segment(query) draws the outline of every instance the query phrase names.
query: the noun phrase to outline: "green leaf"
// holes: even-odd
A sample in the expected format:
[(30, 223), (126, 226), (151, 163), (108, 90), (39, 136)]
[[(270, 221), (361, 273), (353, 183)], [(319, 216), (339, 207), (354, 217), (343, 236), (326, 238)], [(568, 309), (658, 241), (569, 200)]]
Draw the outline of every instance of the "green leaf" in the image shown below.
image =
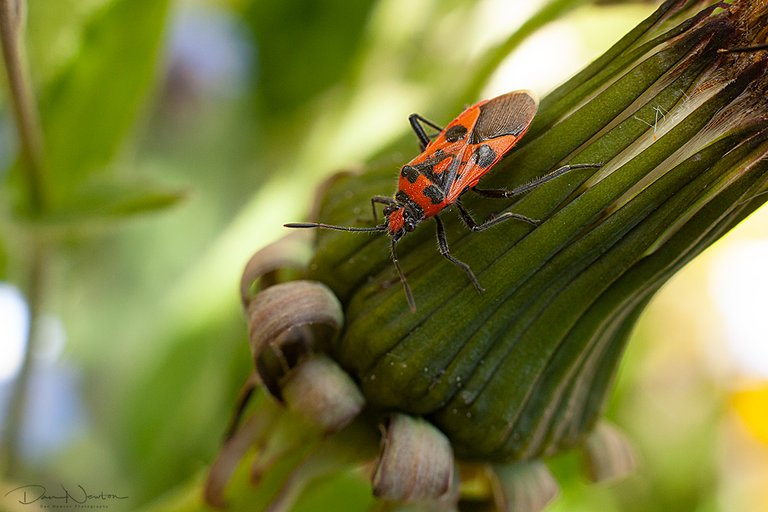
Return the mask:
[(376, 4), (371, 0), (359, 0), (352, 2), (344, 0), (327, 0), (321, 3), (309, 2), (302, 0), (284, 0), (273, 2), (250, 0), (245, 3), (244, 18), (259, 46), (259, 85), (253, 91), (262, 109), (269, 115), (286, 112), (339, 81), (339, 77), (345, 75), (357, 54), (372, 10)]
[(50, 227), (76, 230), (80, 227), (96, 225), (109, 221), (119, 220), (134, 215), (165, 209), (174, 205), (186, 197), (186, 191), (142, 181), (102, 177), (86, 182), (61, 203), (55, 212), (41, 219), (41, 223)]
[(102, 8), (86, 25), (81, 35), (80, 52), (42, 95), (40, 110), (46, 150), (45, 158), (47, 173), (50, 178), (54, 207), (66, 200), (88, 176), (105, 171), (109, 162), (113, 159), (140, 112), (155, 75), (158, 54), (169, 4), (168, 0), (114, 0)]
[(57, 76), (66, 71), (80, 52), (84, 27), (90, 19), (99, 14), (111, 0), (35, 0), (27, 3), (28, 15), (26, 38), (31, 74), (37, 88), (43, 91)]

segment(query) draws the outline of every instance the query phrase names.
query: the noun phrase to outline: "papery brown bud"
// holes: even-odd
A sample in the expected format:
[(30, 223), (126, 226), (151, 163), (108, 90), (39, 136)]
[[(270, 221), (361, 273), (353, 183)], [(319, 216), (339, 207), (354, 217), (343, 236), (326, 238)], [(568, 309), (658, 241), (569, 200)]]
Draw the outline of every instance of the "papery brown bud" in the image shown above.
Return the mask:
[(557, 495), (559, 491), (558, 485), (545, 464), (539, 461), (493, 466), (494, 480), (494, 499), (497, 512), (538, 512), (544, 509)]
[(620, 430), (602, 420), (595, 428), (586, 439), (584, 448), (587, 476), (594, 482), (609, 482), (623, 478), (634, 472), (637, 466), (637, 462), (634, 450), (631, 444)]
[(335, 432), (345, 427), (357, 416), (364, 406), (365, 401), (358, 387), (347, 373), (332, 360), (324, 355), (317, 355), (303, 361), (288, 373), (282, 384), (282, 395), (287, 407), (328, 432)]
[(300, 269), (305, 269), (311, 255), (311, 239), (308, 232), (296, 231), (259, 250), (250, 258), (245, 267), (240, 281), (241, 300), (245, 308), (258, 291), (279, 282), (278, 272), (289, 269), (295, 270)]
[(382, 449), (373, 478), (374, 495), (380, 498), (393, 501), (406, 501), (436, 500), (450, 493), (453, 481), (454, 467), (453, 451), (446, 436), (426, 420), (402, 414), (395, 414), (389, 419), (382, 442)]
[(340, 303), (331, 290), (321, 283), (312, 281), (292, 281), (287, 283), (274, 285), (256, 295), (248, 304), (246, 313), (248, 322), (250, 347), (257, 371), (264, 384), (275, 396), (280, 397), (278, 383), (301, 358), (314, 351), (329, 340), (343, 326), (344, 318)]

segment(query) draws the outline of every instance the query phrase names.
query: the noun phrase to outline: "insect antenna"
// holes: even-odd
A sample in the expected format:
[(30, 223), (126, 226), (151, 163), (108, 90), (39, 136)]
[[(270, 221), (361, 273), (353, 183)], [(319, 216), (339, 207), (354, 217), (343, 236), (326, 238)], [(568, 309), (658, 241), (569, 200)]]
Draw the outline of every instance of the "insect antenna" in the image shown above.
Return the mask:
[[(387, 230), (387, 224), (372, 227), (352, 227), (332, 225), (321, 223), (286, 223), (283, 227), (294, 228), (318, 228), (342, 231), (355, 232), (382, 232)], [(404, 274), (400, 266), (395, 247), (396, 239), (392, 237), (391, 246), (391, 258), (404, 289), (409, 307), (412, 312), (416, 312), (416, 305), (412, 292)]]
[(391, 254), (392, 260), (403, 286), (406, 296), (409, 307), (412, 312), (416, 312), (416, 307), (415, 300), (411, 291), (410, 287), (402, 270), (399, 264), (399, 260), (398, 260), (395, 247), (396, 243), (396, 239), (392, 237), (391, 244)]
[(288, 223), (283, 225), (284, 227), (293, 228), (318, 228), (342, 231), (355, 232), (384, 232), (387, 228), (386, 224), (373, 227), (355, 227), (339, 226), (320, 223)]

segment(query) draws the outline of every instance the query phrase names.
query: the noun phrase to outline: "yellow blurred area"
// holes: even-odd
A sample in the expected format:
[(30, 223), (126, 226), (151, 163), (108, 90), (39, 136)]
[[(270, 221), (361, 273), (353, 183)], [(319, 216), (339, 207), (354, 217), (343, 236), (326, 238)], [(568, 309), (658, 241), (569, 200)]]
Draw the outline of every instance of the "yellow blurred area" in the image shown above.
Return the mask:
[(730, 398), (730, 405), (736, 413), (750, 435), (768, 447), (768, 380), (746, 388), (734, 391)]
[(768, 512), (768, 432), (768, 380), (747, 382), (730, 392), (727, 403), (728, 414), (723, 424), (720, 448), (718, 500), (722, 510), (745, 512)]

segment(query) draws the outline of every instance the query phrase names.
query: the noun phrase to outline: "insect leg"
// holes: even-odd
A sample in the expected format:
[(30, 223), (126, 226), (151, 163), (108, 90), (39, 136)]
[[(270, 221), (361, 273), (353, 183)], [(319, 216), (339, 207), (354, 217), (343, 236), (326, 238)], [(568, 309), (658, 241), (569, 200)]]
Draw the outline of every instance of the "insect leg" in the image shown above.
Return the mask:
[(373, 215), (374, 223), (378, 224), (377, 214), (375, 205), (378, 204), (390, 205), (395, 204), (396, 201), (393, 198), (385, 196), (373, 196), (371, 199), (371, 203)]
[(406, 297), (409, 307), (412, 312), (416, 312), (416, 307), (415, 300), (412, 293), (405, 276), (400, 266), (395, 247), (396, 243), (396, 239), (391, 237), (391, 257), (396, 270), (403, 286)]
[(434, 217), (437, 228), (437, 237), (440, 254), (464, 271), (468, 276), (472, 283), (479, 292), (485, 291), (469, 266), (463, 262), (451, 255), (447, 241), (443, 224), (438, 215)]
[(525, 193), (572, 170), (588, 168), (598, 168), (602, 167), (602, 163), (596, 164), (576, 164), (563, 166), (528, 183), (519, 186), (513, 189), (483, 189), (473, 188), (472, 190), (482, 196), (493, 198), (508, 198)]
[(522, 221), (536, 226), (541, 222), (532, 218), (519, 214), (510, 212), (506, 212), (498, 216), (492, 216), (480, 224), (477, 223), (470, 214), (463, 206), (460, 201), (456, 201), (455, 205), (457, 206), (462, 219), (469, 228), (473, 231), (483, 231), (498, 224), (511, 219)]
[(443, 129), (434, 123), (415, 113), (409, 116), (409, 121), (419, 141), (421, 150), (424, 151), (431, 140), (427, 134), (422, 123), (441, 132)]

